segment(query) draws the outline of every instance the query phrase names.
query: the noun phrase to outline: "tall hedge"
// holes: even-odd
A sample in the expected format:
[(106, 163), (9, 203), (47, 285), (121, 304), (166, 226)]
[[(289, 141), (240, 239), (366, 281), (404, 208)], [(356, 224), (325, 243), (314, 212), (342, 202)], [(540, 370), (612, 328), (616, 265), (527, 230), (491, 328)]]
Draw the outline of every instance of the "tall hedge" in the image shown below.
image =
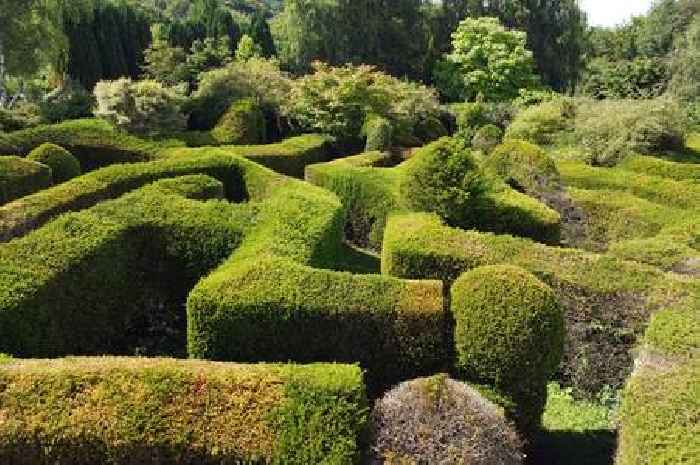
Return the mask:
[(211, 131), (211, 134), (215, 141), (222, 144), (258, 144), (263, 143), (266, 135), (265, 122), (265, 118), (261, 109), (252, 99), (243, 99), (232, 103)]
[(324, 463), (342, 465), (357, 464), (360, 454), (361, 434), (367, 422), (367, 402), (360, 369), (356, 366), (321, 364), (303, 366), (287, 365), (256, 365), (135, 358), (70, 358), (47, 361), (12, 361), (0, 363), (0, 404), (6, 417), (0, 424), (0, 462), (21, 465), (51, 464), (56, 465), (138, 465), (149, 463), (225, 465), (234, 463), (297, 464)]

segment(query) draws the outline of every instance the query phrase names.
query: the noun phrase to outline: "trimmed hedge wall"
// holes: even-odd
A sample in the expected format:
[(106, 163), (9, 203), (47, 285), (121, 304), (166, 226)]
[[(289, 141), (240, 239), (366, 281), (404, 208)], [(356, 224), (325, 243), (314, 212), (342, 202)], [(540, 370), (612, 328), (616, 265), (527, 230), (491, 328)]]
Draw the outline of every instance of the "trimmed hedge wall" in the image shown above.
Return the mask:
[(12, 156), (0, 156), (0, 205), (52, 186), (52, 180), (51, 169), (45, 165), (18, 157)]
[(182, 145), (181, 142), (171, 140), (158, 142), (147, 141), (116, 130), (106, 122), (95, 119), (86, 119), (82, 120), (74, 120), (52, 125), (43, 125), (7, 134), (0, 134), (0, 153), (19, 155), (25, 155), (43, 143), (51, 143), (61, 146), (78, 158), (82, 167), (85, 172), (116, 163), (147, 161), (157, 158), (160, 151), (167, 147)]
[(410, 282), (378, 276), (363, 276), (312, 268), (308, 266), (329, 267), (336, 261), (342, 235), (342, 209), (336, 197), (326, 191), (300, 183), (294, 182), (279, 187), (273, 196), (259, 207), (254, 229), (248, 234), (239, 248), (224, 265), (197, 284), (188, 299), (189, 354), (193, 356), (210, 359), (248, 361), (331, 361), (358, 362), (368, 370), (369, 385), (372, 390), (385, 388), (393, 383), (443, 367), (446, 359), (445, 335), (446, 327), (441, 284), (436, 282)]
[[(380, 249), (387, 217), (393, 211), (405, 211), (407, 207), (399, 192), (399, 187), (408, 162), (392, 167), (395, 162), (391, 155), (380, 155), (377, 151), (310, 166), (306, 170), (306, 180), (336, 193), (341, 200), (345, 209), (347, 237), (354, 242), (375, 249)], [(511, 233), (533, 238), (546, 243), (558, 244), (560, 236), (560, 217), (558, 213), (537, 200), (501, 184), (494, 184), (484, 195), (472, 201), (464, 226), (501, 233)]]
[(451, 307), (455, 322), (454, 335), (457, 371), (465, 378), (473, 382), (490, 384), (517, 403), (513, 419), (525, 437), (533, 438), (539, 428), (546, 401), (546, 386), (561, 362), (565, 333), (563, 312), (558, 299), (551, 288), (523, 269), (518, 267), (500, 265), (480, 267), (462, 274), (455, 282), (451, 290)]
[[(162, 287), (167, 299), (172, 292), (187, 292), (195, 282), (229, 255), (242, 239), (244, 231), (252, 216), (251, 207), (213, 201), (204, 203), (187, 199), (173, 193), (171, 181), (161, 185), (156, 184), (85, 211), (66, 215), (30, 234), (0, 247), (0, 351), (24, 357), (48, 357), (67, 354), (132, 353), (143, 322), (151, 319), (149, 312)], [(197, 176), (180, 180), (179, 192), (202, 198), (208, 193), (218, 194), (222, 188), (209, 178)], [(184, 328), (179, 350), (184, 354)], [(174, 298), (184, 302), (185, 294)]]
[(149, 463), (224, 465), (236, 463), (294, 465), (318, 464), (353, 465), (359, 462), (361, 435), (367, 423), (367, 402), (360, 369), (356, 366), (321, 364), (303, 366), (285, 365), (257, 365), (133, 358), (71, 358), (51, 361), (10, 361), (0, 365), (0, 410), (3, 420), (0, 424), (0, 462), (18, 465), (138, 465)]
[(436, 216), (425, 214), (398, 214), (390, 217), (386, 228), (382, 254), (382, 273), (406, 279), (441, 279), (449, 285), (463, 272), (480, 266), (509, 264), (526, 269), (551, 286), (565, 307), (568, 333), (564, 359), (559, 376), (567, 385), (573, 386), (581, 393), (595, 394), (605, 385), (620, 386), (629, 373), (633, 363), (630, 352), (653, 312), (664, 309), (688, 312), (697, 308), (696, 292), (686, 278), (664, 273), (655, 268), (606, 256), (570, 249), (550, 247), (524, 239), (455, 229), (444, 226)]
[(216, 125), (210, 132), (213, 139), (220, 144), (259, 144), (264, 143), (266, 131), (265, 124), (265, 118), (262, 111), (253, 99), (244, 99), (233, 102), (219, 120)]

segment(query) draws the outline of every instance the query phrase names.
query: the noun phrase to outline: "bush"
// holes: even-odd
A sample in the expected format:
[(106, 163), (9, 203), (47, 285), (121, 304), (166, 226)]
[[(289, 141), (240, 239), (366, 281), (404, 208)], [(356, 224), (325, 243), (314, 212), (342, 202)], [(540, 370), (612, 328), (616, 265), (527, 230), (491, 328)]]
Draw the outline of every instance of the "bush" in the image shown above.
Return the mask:
[(405, 129), (412, 131), (420, 120), (439, 114), (439, 105), (435, 92), (424, 86), (403, 81), (381, 72), (370, 66), (353, 66), (333, 67), (320, 63), (316, 63), (314, 73), (302, 77), (294, 81), (291, 94), (286, 102), (285, 114), (293, 120), (299, 129), (315, 131), (333, 135), (343, 142), (355, 142), (360, 138), (362, 126), (369, 114), (388, 118), (398, 133)]
[(366, 138), (365, 151), (369, 152), (374, 151), (386, 151), (392, 147), (393, 127), (390, 121), (384, 117), (373, 115), (369, 115), (362, 129), (362, 132)]
[(656, 151), (679, 149), (683, 149), (688, 129), (686, 114), (676, 102), (662, 98), (651, 100), (619, 100), (587, 101), (579, 105), (575, 122), (575, 137), (587, 151), (589, 162), (594, 165), (607, 166), (615, 165), (627, 156), (634, 153), (650, 154)]
[(503, 132), (499, 127), (492, 124), (488, 124), (478, 129), (471, 140), (471, 145), (473, 149), (481, 151), (485, 154), (488, 154), (500, 143), (503, 136)]
[(42, 164), (26, 160), (20, 157), (8, 156), (0, 156), (0, 205), (50, 187), (52, 183), (52, 177), (50, 168)]
[[(46, 361), (12, 361), (0, 363), (0, 403), (11, 419), (0, 424), (0, 459), (3, 463), (72, 465), (166, 463), (175, 465), (198, 464), (268, 463), (296, 465), (322, 463), (349, 465), (356, 463), (360, 454), (361, 434), (367, 423), (367, 402), (360, 369), (355, 366), (322, 364), (304, 366), (284, 365), (250, 365), (159, 359), (109, 358), (74, 358)], [(110, 412), (110, 421), (98, 425), (106, 412)]]
[(415, 135), (424, 143), (428, 143), (449, 135), (447, 130), (441, 121), (435, 116), (430, 115), (418, 121), (415, 127)]
[(266, 135), (265, 124), (265, 118), (259, 106), (251, 99), (242, 99), (231, 104), (227, 110), (221, 117), (215, 127), (212, 129), (211, 134), (216, 142), (222, 144), (245, 145), (258, 144), (263, 143)]
[(486, 161), (484, 167), (486, 171), (494, 174), (519, 191), (537, 195), (556, 190), (560, 185), (560, 176), (553, 160), (539, 147), (525, 141), (511, 139), (496, 147)]
[(57, 123), (65, 120), (82, 118), (90, 116), (94, 100), (93, 96), (77, 82), (69, 79), (64, 86), (58, 88), (46, 95), (39, 105), (40, 115), (43, 121), (49, 123)]
[(547, 383), (558, 367), (562, 356), (565, 330), (563, 312), (558, 300), (551, 288), (523, 269), (510, 266), (479, 267), (462, 275), (453, 283), (451, 307), (455, 322), (454, 334), (457, 370), (466, 379), (481, 383), (489, 383), (515, 401), (517, 406), (514, 418), (522, 432), (533, 433), (539, 426), (546, 401), (546, 389)]
[(280, 115), (283, 104), (289, 97), (291, 82), (290, 78), (280, 70), (278, 62), (257, 57), (244, 61), (235, 61), (225, 67), (202, 73), (198, 86), (187, 104), (187, 109), (190, 114), (189, 123), (189, 129), (208, 130), (213, 127), (234, 101), (251, 97), (265, 112)]
[(27, 157), (28, 160), (34, 161), (48, 166), (51, 168), (53, 183), (58, 184), (67, 181), (81, 174), (81, 169), (79, 161), (68, 151), (57, 145), (49, 143), (45, 143), (34, 149)]
[(95, 86), (94, 93), (97, 101), (96, 116), (107, 121), (115, 127), (137, 134), (155, 137), (167, 136), (182, 131), (185, 127), (185, 118), (180, 109), (181, 99), (175, 91), (164, 87), (156, 81), (149, 80), (133, 82), (129, 79), (124, 78), (114, 81), (101, 81)]
[(404, 177), (400, 184), (400, 194), (407, 207), (413, 210), (435, 212), (454, 225), (463, 222), (470, 204), (487, 190), (487, 185), (475, 158), (462, 142), (456, 139), (443, 138), (419, 150), (405, 166)]
[(411, 463), (431, 464), (509, 465), (522, 464), (524, 456), (521, 451), (521, 442), (517, 434), (505, 419), (502, 410), (485, 398), (475, 389), (469, 385), (451, 380), (443, 374), (431, 377), (404, 382), (387, 393), (375, 403), (371, 417), (373, 463), (396, 465)]
[(0, 108), (0, 132), (10, 132), (28, 128), (39, 123), (38, 118), (35, 114), (26, 114), (20, 111), (3, 109), (5, 108)]
[(522, 139), (535, 144), (544, 145), (553, 144), (559, 134), (567, 129), (570, 125), (570, 119), (572, 116), (573, 107), (571, 101), (564, 99), (555, 99), (557, 100), (546, 101), (538, 105), (526, 108), (518, 113), (509, 127), (506, 129), (505, 139)]

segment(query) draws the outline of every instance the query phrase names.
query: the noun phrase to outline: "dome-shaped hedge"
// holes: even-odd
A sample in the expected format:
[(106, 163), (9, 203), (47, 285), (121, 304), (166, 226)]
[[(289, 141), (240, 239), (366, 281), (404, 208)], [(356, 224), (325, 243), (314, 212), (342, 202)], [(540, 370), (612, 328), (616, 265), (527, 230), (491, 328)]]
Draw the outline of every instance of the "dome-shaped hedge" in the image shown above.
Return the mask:
[(451, 305), (455, 323), (454, 336), (455, 342), (457, 371), (467, 380), (492, 385), (500, 392), (510, 397), (517, 404), (514, 419), (523, 432), (532, 432), (538, 427), (546, 399), (546, 384), (558, 366), (562, 357), (565, 330), (563, 312), (558, 300), (551, 288), (523, 269), (511, 266), (489, 266), (475, 269), (461, 275), (453, 284)]
[(528, 192), (537, 193), (555, 190), (560, 184), (560, 175), (553, 160), (538, 146), (523, 140), (508, 140), (494, 148), (484, 165), (485, 170), (501, 178), (509, 184)]
[(218, 142), (222, 144), (260, 144), (264, 142), (265, 138), (266, 128), (265, 117), (260, 107), (251, 99), (242, 99), (232, 103), (227, 110), (221, 117), (216, 125), (211, 131), (212, 137)]
[(443, 375), (404, 382), (387, 393), (376, 402), (372, 414), (372, 465), (428, 464), (439, 465), (467, 464), (472, 465), (515, 465), (523, 463), (522, 443), (511, 424), (505, 419), (502, 409), (486, 399), (474, 388), (466, 384), (452, 380)]
[(503, 132), (499, 127), (492, 124), (488, 124), (483, 126), (476, 131), (471, 141), (472, 149), (479, 150), (486, 154), (490, 153), (501, 141), (503, 136)]
[(29, 160), (41, 163), (50, 167), (52, 171), (52, 179), (55, 184), (64, 182), (80, 175), (81, 173), (81, 167), (79, 161), (69, 152), (63, 148), (57, 145), (49, 143), (44, 143), (31, 151), (27, 158)]

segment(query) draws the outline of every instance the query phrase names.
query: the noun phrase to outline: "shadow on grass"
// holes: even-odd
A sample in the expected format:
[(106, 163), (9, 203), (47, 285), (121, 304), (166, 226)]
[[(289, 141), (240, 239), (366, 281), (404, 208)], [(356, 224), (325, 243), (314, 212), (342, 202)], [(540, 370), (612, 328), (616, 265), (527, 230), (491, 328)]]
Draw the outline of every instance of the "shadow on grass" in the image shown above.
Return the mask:
[(380, 274), (380, 259), (378, 255), (374, 253), (354, 246), (346, 242), (343, 246), (341, 253), (333, 267), (337, 271), (347, 271), (356, 274)]
[(591, 430), (586, 432), (568, 431), (543, 431), (539, 437), (536, 450), (531, 453), (528, 461), (528, 465), (613, 465), (616, 445), (616, 433), (609, 430)]

